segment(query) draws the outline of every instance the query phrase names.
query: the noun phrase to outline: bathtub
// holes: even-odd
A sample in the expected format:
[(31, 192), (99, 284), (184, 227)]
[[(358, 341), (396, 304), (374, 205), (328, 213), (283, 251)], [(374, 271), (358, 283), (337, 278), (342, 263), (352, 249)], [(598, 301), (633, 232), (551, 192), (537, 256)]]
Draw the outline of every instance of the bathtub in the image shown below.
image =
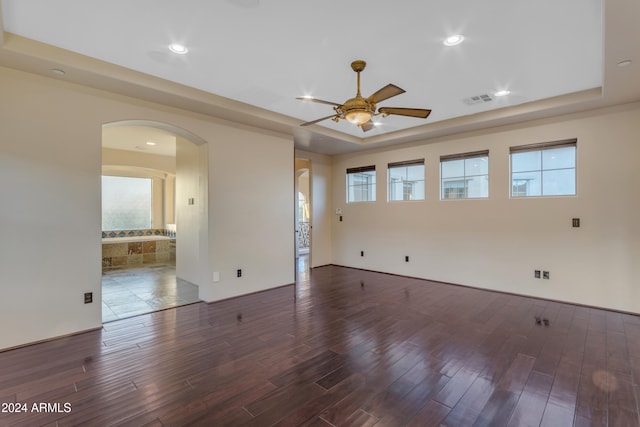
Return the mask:
[(175, 239), (162, 235), (151, 235), (149, 236), (107, 237), (102, 238), (102, 270), (117, 269), (136, 267), (145, 265), (175, 262)]

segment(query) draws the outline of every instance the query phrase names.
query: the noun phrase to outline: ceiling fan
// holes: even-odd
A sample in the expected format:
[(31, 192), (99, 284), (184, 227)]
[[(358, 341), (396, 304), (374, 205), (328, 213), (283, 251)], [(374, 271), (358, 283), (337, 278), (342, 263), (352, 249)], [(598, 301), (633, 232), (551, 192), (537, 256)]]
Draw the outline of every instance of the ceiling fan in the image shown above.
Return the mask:
[(360, 91), (360, 73), (366, 68), (366, 62), (362, 60), (356, 60), (351, 63), (351, 67), (357, 74), (357, 93), (355, 97), (347, 100), (344, 104), (340, 104), (311, 97), (299, 97), (295, 99), (331, 105), (336, 113), (313, 121), (301, 124), (301, 126), (305, 126), (317, 123), (327, 119), (331, 119), (337, 123), (342, 118), (358, 126), (365, 132), (373, 128), (374, 124), (371, 120), (372, 117), (379, 115), (385, 117), (392, 114), (397, 115), (421, 118), (427, 118), (431, 111), (427, 109), (384, 107), (379, 108), (376, 113), (376, 104), (397, 95), (404, 93), (404, 90), (392, 84), (385, 86), (367, 98), (362, 97)]

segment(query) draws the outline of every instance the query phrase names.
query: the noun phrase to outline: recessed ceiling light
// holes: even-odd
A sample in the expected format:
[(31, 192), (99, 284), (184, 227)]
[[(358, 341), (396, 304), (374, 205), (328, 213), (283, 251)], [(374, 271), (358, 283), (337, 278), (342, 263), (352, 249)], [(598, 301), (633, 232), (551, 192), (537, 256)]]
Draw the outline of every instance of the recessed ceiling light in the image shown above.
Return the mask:
[(181, 44), (175, 43), (173, 43), (169, 45), (169, 49), (173, 52), (177, 54), (181, 54), (182, 55), (188, 53), (188, 48)]
[(463, 42), (464, 40), (464, 36), (460, 35), (453, 35), (446, 38), (443, 43), (446, 46), (454, 46), (459, 44)]
[(314, 97), (310, 95), (304, 95), (300, 98), (302, 98), (306, 100), (310, 100), (314, 99)]
[(147, 144), (145, 145), (152, 146), (158, 145), (154, 142), (149, 141), (145, 143)]
[(56, 68), (50, 70), (54, 74), (60, 75), (64, 75), (66, 74), (64, 70)]
[(498, 97), (505, 96), (510, 94), (510, 91), (508, 90), (501, 90), (494, 93), (494, 96)]
[(632, 64), (632, 60), (623, 60), (617, 64), (619, 68), (620, 67), (626, 67)]

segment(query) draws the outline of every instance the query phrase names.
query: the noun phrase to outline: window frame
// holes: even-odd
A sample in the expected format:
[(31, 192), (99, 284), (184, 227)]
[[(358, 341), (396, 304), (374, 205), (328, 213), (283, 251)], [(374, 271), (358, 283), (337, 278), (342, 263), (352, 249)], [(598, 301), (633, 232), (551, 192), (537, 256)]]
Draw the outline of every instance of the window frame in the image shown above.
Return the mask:
[[(447, 155), (440, 156), (440, 180), (439, 184), (440, 190), (440, 201), (461, 200), (483, 200), (489, 198), (489, 174), (490, 170), (489, 161), (490, 150), (480, 150), (478, 151), (461, 153), (457, 154)], [(464, 161), (475, 158), (486, 158), (487, 160), (487, 173), (479, 175), (467, 175), (466, 170), (466, 161), (463, 172), (463, 175), (455, 178), (459, 178), (457, 181), (464, 181), (463, 185), (465, 197), (453, 198), (445, 198), (444, 179), (448, 179), (452, 180), (453, 178), (443, 178), (443, 164), (449, 161), (464, 160)], [(487, 191), (486, 196), (472, 197), (468, 197), (468, 187), (467, 182), (469, 181), (468, 177), (482, 177), (486, 175), (487, 183)], [(449, 181), (452, 182), (457, 182), (455, 181)]]
[[(563, 197), (576, 197), (578, 194), (578, 161), (577, 138), (570, 139), (530, 144), (509, 147), (509, 198), (514, 199), (544, 198)], [(513, 174), (513, 154), (526, 152), (540, 152), (540, 169), (528, 171), (519, 171), (514, 173), (523, 173), (527, 172), (536, 173), (540, 173), (540, 195), (514, 195), (513, 186), (514, 181)], [(573, 194), (544, 194), (544, 171), (559, 171), (561, 170), (573, 170), (574, 174), (573, 185), (574, 183)], [(573, 167), (544, 169), (544, 157), (541, 152), (545, 151), (569, 147), (574, 147), (574, 156)], [(522, 181), (522, 178), (517, 181)]]
[[(393, 162), (388, 163), (387, 168), (387, 202), (405, 202), (424, 201), (426, 198), (426, 191), (425, 158), (410, 160), (407, 161)], [(407, 168), (412, 166), (422, 166), (422, 180), (414, 181), (405, 181), (408, 182), (422, 182), (423, 189), (421, 198), (414, 198), (408, 199), (404, 198), (405, 191), (405, 187), (403, 184), (403, 199), (391, 199), (392, 188), (391, 177), (391, 170), (395, 168)]]
[[(350, 168), (346, 168), (346, 203), (360, 203), (375, 202), (376, 200), (377, 182), (376, 169), (375, 165), (371, 165), (367, 166)], [(357, 174), (363, 174), (362, 176), (373, 177), (372, 182), (368, 182), (364, 185), (357, 185), (362, 189), (367, 187), (367, 200), (350, 200), (350, 191), (351, 187), (357, 187), (350, 182), (350, 176), (353, 176)], [(373, 174), (363, 175), (372, 171)]]

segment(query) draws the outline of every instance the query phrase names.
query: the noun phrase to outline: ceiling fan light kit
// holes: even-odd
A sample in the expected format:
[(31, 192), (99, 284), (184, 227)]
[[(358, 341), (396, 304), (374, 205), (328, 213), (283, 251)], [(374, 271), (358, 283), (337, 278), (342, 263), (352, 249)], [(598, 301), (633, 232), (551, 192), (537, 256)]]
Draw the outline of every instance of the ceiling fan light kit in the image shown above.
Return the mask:
[(307, 126), (328, 119), (338, 122), (340, 119), (344, 119), (358, 126), (365, 132), (373, 128), (374, 124), (370, 118), (379, 115), (386, 117), (392, 114), (411, 117), (426, 118), (430, 114), (431, 110), (426, 109), (382, 107), (376, 113), (377, 103), (406, 92), (404, 90), (392, 84), (385, 86), (367, 98), (362, 97), (360, 89), (360, 73), (366, 68), (366, 62), (362, 60), (356, 60), (351, 63), (351, 67), (357, 74), (357, 93), (355, 97), (348, 100), (341, 104), (305, 96), (296, 99), (331, 105), (332, 104), (335, 114), (309, 122), (304, 123), (300, 126)]
[(360, 126), (370, 120), (373, 114), (368, 111), (360, 110), (355, 110), (345, 114), (345, 119), (354, 124)]

